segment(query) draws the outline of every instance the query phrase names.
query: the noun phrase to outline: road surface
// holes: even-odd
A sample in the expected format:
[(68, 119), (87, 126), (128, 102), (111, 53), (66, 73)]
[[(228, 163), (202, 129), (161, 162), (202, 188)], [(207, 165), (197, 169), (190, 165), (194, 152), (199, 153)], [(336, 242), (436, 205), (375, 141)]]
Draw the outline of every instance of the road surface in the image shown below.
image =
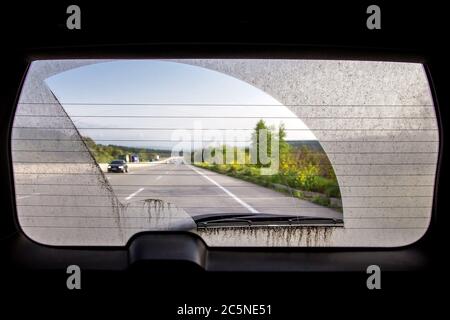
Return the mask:
[(342, 218), (342, 213), (335, 210), (317, 205), (310, 202), (288, 196), (282, 193), (241, 180), (182, 163), (181, 162), (150, 164), (148, 166), (136, 168), (129, 168), (129, 173), (105, 173), (119, 200), (124, 203), (147, 199), (160, 199), (182, 208), (192, 216), (204, 214), (262, 213), (283, 214), (337, 218)]

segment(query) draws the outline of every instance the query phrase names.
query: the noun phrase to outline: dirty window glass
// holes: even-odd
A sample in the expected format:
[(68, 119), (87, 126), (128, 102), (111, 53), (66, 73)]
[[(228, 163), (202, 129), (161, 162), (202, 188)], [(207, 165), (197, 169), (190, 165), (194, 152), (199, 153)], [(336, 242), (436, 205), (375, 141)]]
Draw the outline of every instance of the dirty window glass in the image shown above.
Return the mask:
[(438, 146), (438, 133), (432, 100), (423, 68), (420, 64), (338, 61), (286, 60), (52, 60), (33, 62), (23, 87), (14, 122), (12, 137), (12, 150), (18, 218), (25, 233), (36, 241), (56, 245), (124, 245), (132, 235), (144, 231), (180, 230), (198, 233), (211, 245), (258, 246), (392, 246), (418, 238), (427, 228), (431, 211)]

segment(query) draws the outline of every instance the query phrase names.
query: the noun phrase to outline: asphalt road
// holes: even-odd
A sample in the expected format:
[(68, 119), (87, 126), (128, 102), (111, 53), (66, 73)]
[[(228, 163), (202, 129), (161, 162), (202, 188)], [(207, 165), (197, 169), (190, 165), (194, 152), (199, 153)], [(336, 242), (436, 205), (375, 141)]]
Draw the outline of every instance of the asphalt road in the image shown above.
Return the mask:
[(291, 197), (282, 193), (247, 182), (186, 164), (175, 161), (171, 163), (164, 163), (150, 164), (146, 167), (130, 168), (128, 173), (107, 173), (106, 175), (116, 194), (123, 203), (147, 199), (160, 199), (182, 208), (192, 216), (206, 214), (262, 213), (341, 218), (343, 214), (335, 210), (317, 205), (310, 202)]

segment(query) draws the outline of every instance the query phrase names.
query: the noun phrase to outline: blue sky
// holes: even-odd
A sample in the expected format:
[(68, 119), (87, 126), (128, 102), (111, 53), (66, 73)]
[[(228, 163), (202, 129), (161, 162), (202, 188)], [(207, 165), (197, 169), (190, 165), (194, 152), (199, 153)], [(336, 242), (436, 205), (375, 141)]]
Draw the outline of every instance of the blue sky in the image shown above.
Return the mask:
[[(245, 141), (250, 139), (251, 130), (261, 117), (270, 125), (278, 126), (282, 121), (288, 130), (287, 139), (292, 140), (315, 140), (314, 136), (295, 115), (271, 96), (249, 84), (233, 77), (208, 69), (181, 63), (153, 60), (118, 60), (111, 62), (102, 62), (81, 67), (61, 73), (46, 79), (47, 84), (83, 135), (89, 136), (99, 143), (124, 145), (151, 148), (170, 148), (177, 143), (173, 138), (182, 136), (189, 141), (193, 128), (201, 128), (204, 140), (223, 140), (227, 144), (246, 145)], [(224, 128), (236, 131), (223, 137)], [(181, 128), (185, 131), (175, 131)]]

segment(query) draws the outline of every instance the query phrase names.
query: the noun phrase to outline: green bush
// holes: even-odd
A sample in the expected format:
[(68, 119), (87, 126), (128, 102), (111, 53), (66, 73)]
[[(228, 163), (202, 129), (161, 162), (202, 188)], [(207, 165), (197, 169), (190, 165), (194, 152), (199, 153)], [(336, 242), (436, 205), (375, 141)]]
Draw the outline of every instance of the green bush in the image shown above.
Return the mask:
[(248, 176), (250, 175), (250, 168), (247, 166), (240, 166), (242, 167), (238, 168), (237, 172), (239, 175)]
[(315, 187), (316, 183), (316, 177), (317, 179), (319, 173), (319, 169), (317, 165), (308, 164), (308, 165), (300, 169), (297, 174), (296, 181), (297, 185), (301, 188), (308, 191), (312, 191)]
[(332, 187), (337, 185), (336, 182), (330, 179), (320, 176), (316, 176), (315, 179), (314, 183), (314, 187), (315, 191), (323, 193), (326, 193), (326, 190)]
[(341, 197), (339, 186), (335, 184), (334, 184), (332, 185), (331, 185), (325, 189), (325, 194), (330, 197), (339, 198)]
[(277, 184), (282, 183), (282, 181), (280, 175), (276, 174), (278, 175), (274, 175), (268, 176), (268, 180), (269, 179), (271, 183), (273, 183)]
[(329, 206), (330, 204), (330, 199), (328, 197), (318, 196), (314, 196), (311, 201), (316, 204), (323, 206)]
[(260, 168), (254, 167), (250, 167), (249, 170), (249, 174), (252, 176), (260, 176), (261, 170), (260, 172)]
[(238, 173), (241, 169), (242, 166), (237, 164), (231, 164), (229, 170), (229, 172), (233, 174), (233, 175), (238, 174)]
[(304, 193), (301, 191), (296, 190), (296, 191), (293, 192), (293, 196), (301, 199), (304, 198)]
[(218, 172), (222, 173), (226, 173), (228, 172), (230, 168), (229, 166), (224, 164), (219, 164), (221, 165), (215, 165), (218, 171)]

